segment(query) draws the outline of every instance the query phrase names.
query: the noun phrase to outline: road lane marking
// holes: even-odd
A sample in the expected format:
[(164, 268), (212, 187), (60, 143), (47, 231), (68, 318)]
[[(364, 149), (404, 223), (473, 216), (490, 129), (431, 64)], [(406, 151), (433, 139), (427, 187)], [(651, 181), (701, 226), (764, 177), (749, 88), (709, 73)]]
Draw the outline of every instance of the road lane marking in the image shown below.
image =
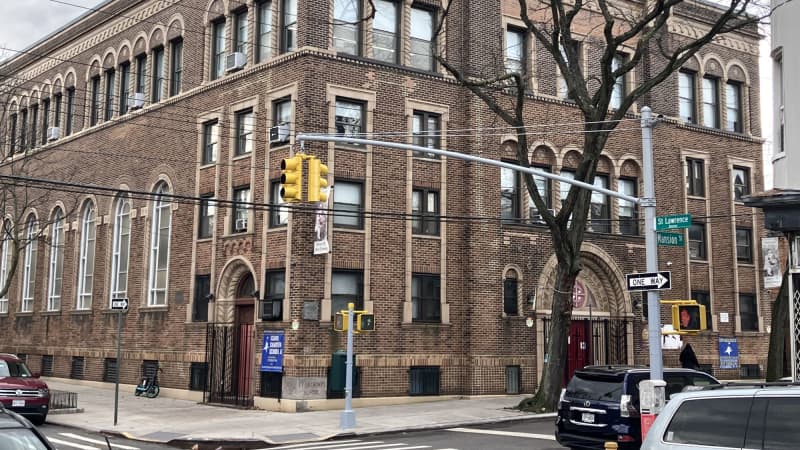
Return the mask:
[(535, 439), (556, 441), (555, 436), (551, 435), (528, 433), (504, 431), (463, 428), (452, 428), (446, 430), (448, 431), (461, 432), (466, 433), (483, 434), (499, 436), (517, 437)]
[[(106, 446), (106, 442), (104, 441), (93, 439), (75, 434), (71, 433), (58, 433), (62, 436), (87, 442), (95, 444), (101, 444), (102, 446)], [(139, 447), (134, 447), (118, 444), (111, 442), (110, 446), (125, 450), (139, 450)]]
[(52, 437), (48, 437), (48, 440), (53, 443), (63, 446), (66, 446), (76, 448), (83, 450), (100, 450), (96, 447), (92, 446), (87, 446), (85, 445), (72, 443), (67, 441), (63, 441)]
[(268, 450), (290, 449), (301, 450), (365, 450), (382, 448), (388, 450), (396, 450), (390, 447), (398, 447), (408, 445), (403, 443), (386, 444), (382, 441), (370, 441), (350, 440), (348, 441), (338, 441), (298, 444), (291, 446), (273, 447)]
[[(304, 443), (287, 445), (275, 447), (269, 447), (270, 450), (295, 449), (304, 449), (311, 446), (320, 445), (322, 442), (312, 442), (310, 443)], [(335, 441), (330, 444), (340, 443), (338, 444), (346, 443), (350, 443), (363, 442), (360, 440), (344, 440), (340, 441)], [(265, 448), (261, 450), (266, 450)]]

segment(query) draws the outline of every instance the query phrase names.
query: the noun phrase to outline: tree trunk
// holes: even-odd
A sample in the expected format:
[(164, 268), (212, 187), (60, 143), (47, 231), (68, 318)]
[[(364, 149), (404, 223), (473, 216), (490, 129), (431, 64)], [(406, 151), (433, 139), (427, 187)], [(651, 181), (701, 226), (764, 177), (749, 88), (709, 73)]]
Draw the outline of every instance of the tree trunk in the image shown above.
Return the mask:
[(788, 281), (789, 271), (785, 269), (781, 287), (773, 305), (772, 319), (768, 353), (768, 360), (766, 378), (767, 382), (774, 381), (782, 377), (787, 373), (786, 360), (785, 356), (786, 352), (786, 339), (789, 326), (789, 304)]

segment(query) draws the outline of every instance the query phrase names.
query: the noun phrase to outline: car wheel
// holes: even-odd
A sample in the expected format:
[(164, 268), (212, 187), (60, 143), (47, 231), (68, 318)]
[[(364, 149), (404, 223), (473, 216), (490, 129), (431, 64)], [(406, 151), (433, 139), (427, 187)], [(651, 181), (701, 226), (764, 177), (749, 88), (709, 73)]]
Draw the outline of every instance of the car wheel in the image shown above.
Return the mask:
[(32, 418), (31, 417), (31, 421), (35, 426), (40, 426), (44, 424), (46, 420), (46, 414), (44, 415), (36, 416)]

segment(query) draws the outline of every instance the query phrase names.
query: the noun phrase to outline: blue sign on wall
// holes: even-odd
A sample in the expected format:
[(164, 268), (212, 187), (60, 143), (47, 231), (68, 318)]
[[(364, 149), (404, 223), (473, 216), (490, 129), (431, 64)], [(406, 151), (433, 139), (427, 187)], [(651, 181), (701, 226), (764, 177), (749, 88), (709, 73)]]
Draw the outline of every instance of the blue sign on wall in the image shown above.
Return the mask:
[(739, 367), (739, 356), (737, 338), (725, 338), (719, 337), (719, 344), (720, 369), (735, 369)]
[(282, 372), (283, 357), (284, 351), (284, 331), (265, 331), (263, 337), (261, 365), (261, 372)]

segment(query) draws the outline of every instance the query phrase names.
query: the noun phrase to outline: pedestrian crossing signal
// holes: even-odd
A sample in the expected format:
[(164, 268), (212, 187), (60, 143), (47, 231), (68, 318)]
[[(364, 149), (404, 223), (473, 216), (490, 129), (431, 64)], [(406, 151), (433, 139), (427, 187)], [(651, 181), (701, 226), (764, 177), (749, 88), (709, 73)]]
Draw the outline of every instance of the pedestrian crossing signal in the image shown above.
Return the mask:
[(375, 321), (374, 314), (361, 313), (356, 316), (356, 331), (360, 332), (371, 331), (375, 331)]
[(348, 331), (348, 326), (347, 313), (337, 312), (334, 317), (334, 331)]
[(706, 310), (704, 305), (700, 305), (696, 304), (678, 304), (672, 305), (672, 321), (673, 327), (676, 331), (696, 333), (707, 329), (706, 316)]

